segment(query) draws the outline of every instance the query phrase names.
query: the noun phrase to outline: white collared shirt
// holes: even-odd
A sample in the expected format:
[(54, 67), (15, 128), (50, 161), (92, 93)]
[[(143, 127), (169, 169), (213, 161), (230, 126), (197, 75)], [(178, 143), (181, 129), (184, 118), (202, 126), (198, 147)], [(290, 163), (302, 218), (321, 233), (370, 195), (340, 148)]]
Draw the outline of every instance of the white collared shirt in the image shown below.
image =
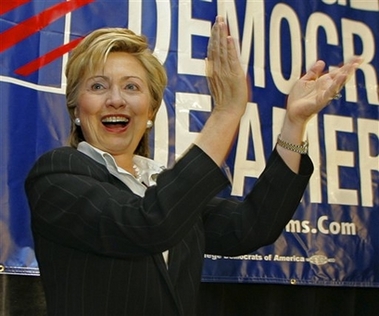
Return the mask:
[[(139, 170), (139, 180), (134, 175), (118, 166), (113, 156), (108, 153), (98, 149), (84, 141), (78, 144), (77, 150), (85, 154), (99, 163), (105, 166), (111, 174), (120, 180), (131, 189), (133, 193), (142, 197), (144, 196), (147, 187), (151, 186), (156, 184), (156, 179), (159, 173), (163, 171), (165, 167), (150, 159), (139, 155), (134, 155), (133, 162)], [(162, 253), (167, 268), (168, 258), (168, 250)]]
[(142, 156), (134, 155), (133, 160), (134, 165), (138, 168), (140, 179), (137, 179), (134, 175), (118, 166), (113, 156), (108, 153), (94, 147), (86, 142), (84, 141), (79, 143), (77, 150), (85, 154), (106, 167), (110, 173), (119, 179), (133, 191), (137, 195), (143, 197), (147, 187), (151, 186), (156, 184), (156, 179), (159, 173), (165, 169), (165, 167), (150, 159)]

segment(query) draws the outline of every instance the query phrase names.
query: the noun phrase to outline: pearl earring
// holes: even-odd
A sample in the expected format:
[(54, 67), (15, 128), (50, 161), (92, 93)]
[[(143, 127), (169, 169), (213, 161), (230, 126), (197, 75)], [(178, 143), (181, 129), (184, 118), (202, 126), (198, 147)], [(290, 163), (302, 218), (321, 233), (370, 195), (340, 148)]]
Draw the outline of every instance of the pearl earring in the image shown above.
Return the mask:
[(78, 117), (74, 119), (74, 123), (76, 126), (80, 126), (81, 124), (80, 117), (79, 119)]
[(147, 129), (148, 128), (150, 128), (154, 125), (153, 124), (152, 120), (148, 120), (146, 124)]

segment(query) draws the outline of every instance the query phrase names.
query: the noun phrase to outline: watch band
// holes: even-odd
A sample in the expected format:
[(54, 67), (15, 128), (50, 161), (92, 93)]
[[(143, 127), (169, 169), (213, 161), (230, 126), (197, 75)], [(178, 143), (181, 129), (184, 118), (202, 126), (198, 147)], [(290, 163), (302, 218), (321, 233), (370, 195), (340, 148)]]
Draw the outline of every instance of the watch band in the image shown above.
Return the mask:
[(280, 133), (277, 138), (277, 144), (283, 148), (301, 154), (307, 154), (308, 152), (308, 143), (307, 141), (303, 141), (300, 145), (297, 145), (284, 141), (280, 138)]

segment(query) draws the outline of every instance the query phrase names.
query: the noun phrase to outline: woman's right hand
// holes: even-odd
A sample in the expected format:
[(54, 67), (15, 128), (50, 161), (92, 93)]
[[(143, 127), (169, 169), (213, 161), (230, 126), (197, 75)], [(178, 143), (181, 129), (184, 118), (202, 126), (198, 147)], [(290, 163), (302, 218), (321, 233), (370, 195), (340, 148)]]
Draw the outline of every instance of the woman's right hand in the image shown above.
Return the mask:
[(233, 38), (228, 35), (228, 29), (223, 17), (217, 16), (211, 31), (211, 36), (208, 45), (208, 56), (206, 60), (206, 72), (208, 83), (215, 105), (215, 110), (227, 111), (231, 114), (241, 115), (242, 116), (246, 108), (248, 92), (246, 78), (245, 74), (241, 66), (234, 42)]
[(222, 17), (218, 16), (212, 28), (211, 35), (208, 46), (208, 56), (206, 62), (206, 73), (211, 94), (213, 98), (215, 106), (202, 131), (195, 140), (195, 144), (199, 147), (220, 166), (228, 155), (239, 126), (240, 120), (246, 109), (248, 91), (247, 86), (246, 77), (240, 63), (236, 49), (232, 38), (228, 34), (227, 26)]

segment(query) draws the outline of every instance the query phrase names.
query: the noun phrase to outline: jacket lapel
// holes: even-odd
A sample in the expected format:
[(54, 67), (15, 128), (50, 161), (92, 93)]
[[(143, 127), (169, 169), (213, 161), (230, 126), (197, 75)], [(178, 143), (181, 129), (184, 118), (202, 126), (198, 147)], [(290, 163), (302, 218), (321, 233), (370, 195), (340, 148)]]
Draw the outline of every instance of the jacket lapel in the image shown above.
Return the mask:
[[(174, 283), (172, 279), (171, 278), (162, 254), (155, 254), (154, 256), (153, 254), (153, 259), (157, 267), (165, 281), (174, 300), (175, 301), (178, 308), (179, 315), (183, 315), (183, 309), (181, 303), (181, 302), (178, 298), (177, 294), (174, 287)], [(169, 255), (170, 257), (171, 255), (171, 249)]]

